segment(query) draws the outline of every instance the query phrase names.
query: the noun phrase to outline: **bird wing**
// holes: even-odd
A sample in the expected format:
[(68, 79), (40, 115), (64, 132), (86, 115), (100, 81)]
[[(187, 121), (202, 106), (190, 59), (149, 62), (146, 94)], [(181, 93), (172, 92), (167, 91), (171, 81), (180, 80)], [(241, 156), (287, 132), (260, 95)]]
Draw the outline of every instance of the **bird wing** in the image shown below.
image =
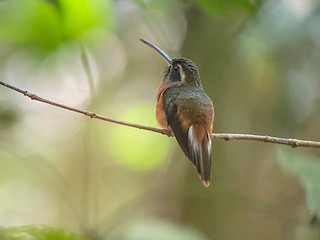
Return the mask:
[(166, 112), (167, 121), (173, 132), (175, 137), (177, 140), (180, 146), (189, 159), (191, 159), (190, 151), (189, 146), (188, 139), (188, 135), (187, 131), (183, 130), (177, 111), (177, 105), (173, 102), (175, 101), (170, 101), (169, 105), (168, 103), (165, 113)]
[[(179, 109), (176, 103), (177, 98), (168, 98), (165, 93), (164, 100), (165, 112), (168, 123), (172, 130), (180, 146), (189, 159), (190, 159), (196, 168), (198, 172), (201, 179), (206, 187), (210, 185), (211, 171), (211, 135), (212, 125), (208, 128), (205, 123), (197, 123), (197, 121), (192, 121), (190, 117), (183, 117), (184, 114), (179, 112)], [(212, 120), (210, 117), (209, 124), (212, 124)], [(180, 95), (176, 93), (175, 96)], [(170, 91), (171, 89), (166, 90)], [(190, 103), (186, 103), (187, 105)]]

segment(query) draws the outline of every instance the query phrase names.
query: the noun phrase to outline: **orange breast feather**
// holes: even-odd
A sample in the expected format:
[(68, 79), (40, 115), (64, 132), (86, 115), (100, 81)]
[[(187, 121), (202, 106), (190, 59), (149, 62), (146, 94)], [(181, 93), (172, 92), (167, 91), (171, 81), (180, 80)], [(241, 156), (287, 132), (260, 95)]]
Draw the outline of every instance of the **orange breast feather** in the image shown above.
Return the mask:
[(169, 86), (169, 81), (167, 81), (165, 80), (160, 86), (157, 92), (157, 96), (156, 99), (157, 102), (156, 107), (156, 118), (160, 126), (165, 129), (168, 129), (169, 127), (165, 113), (163, 103), (163, 95)]

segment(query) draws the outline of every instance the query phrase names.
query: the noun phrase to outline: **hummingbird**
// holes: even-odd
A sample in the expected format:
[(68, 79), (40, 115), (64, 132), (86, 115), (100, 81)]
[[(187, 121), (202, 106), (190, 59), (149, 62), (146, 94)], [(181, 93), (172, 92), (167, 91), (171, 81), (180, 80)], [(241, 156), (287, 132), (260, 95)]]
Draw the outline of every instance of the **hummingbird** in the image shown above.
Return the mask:
[(212, 101), (203, 90), (201, 82), (198, 68), (194, 62), (186, 58), (171, 58), (161, 49), (152, 43), (146, 40), (140, 39), (143, 43), (157, 51), (164, 59), (168, 65), (165, 71), (163, 80), (157, 91), (156, 98), (156, 119), (161, 127), (173, 133), (178, 143), (186, 155), (194, 165), (198, 172), (199, 176), (206, 188), (210, 185), (211, 175), (211, 151), (212, 135), (214, 116), (214, 109)]

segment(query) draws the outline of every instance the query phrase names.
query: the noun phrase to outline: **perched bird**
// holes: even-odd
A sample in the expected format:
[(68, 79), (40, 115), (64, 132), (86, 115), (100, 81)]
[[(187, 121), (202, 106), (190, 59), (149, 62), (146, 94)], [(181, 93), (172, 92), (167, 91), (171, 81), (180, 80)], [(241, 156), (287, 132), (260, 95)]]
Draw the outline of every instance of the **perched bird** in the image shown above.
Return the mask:
[(213, 103), (203, 90), (198, 69), (194, 62), (185, 58), (180, 58), (172, 59), (158, 47), (146, 40), (139, 39), (144, 43), (157, 51), (165, 60), (169, 64), (166, 69), (164, 78), (157, 92), (156, 101), (156, 117), (159, 124), (163, 129), (171, 129), (181, 148), (197, 169), (200, 178), (206, 187), (210, 186), (211, 172), (211, 148), (214, 113)]

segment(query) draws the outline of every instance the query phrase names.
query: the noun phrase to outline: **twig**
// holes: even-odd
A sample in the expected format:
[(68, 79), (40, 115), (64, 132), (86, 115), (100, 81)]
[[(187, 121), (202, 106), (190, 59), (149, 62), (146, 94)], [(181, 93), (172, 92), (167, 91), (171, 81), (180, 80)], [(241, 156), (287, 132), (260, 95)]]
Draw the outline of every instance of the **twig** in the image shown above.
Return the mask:
[[(93, 112), (78, 109), (61, 104), (45, 99), (36, 95), (20, 89), (4, 82), (0, 81), (0, 85), (4, 85), (3, 86), (18, 92), (28, 97), (33, 100), (38, 101), (64, 109), (82, 114), (91, 118), (97, 119), (113, 123), (131, 127), (144, 130), (159, 133), (171, 137), (172, 135), (170, 131), (164, 129), (160, 129), (146, 126), (122, 121), (116, 120), (102, 116)], [(272, 143), (279, 144), (288, 145), (294, 148), (299, 147), (320, 148), (320, 142), (315, 141), (303, 140), (288, 138), (283, 138), (275, 137), (264, 135), (244, 134), (222, 133), (213, 133), (212, 135), (214, 139), (219, 140), (223, 140), (227, 141), (232, 140), (245, 140), (258, 141), (268, 143)]]
[(290, 138), (284, 138), (276, 137), (265, 135), (245, 134), (241, 134), (221, 133), (213, 133), (213, 138), (219, 140), (223, 140), (227, 141), (232, 140), (245, 140), (258, 141), (268, 143), (272, 143), (279, 144), (288, 145), (294, 148), (297, 147), (305, 147), (316, 148), (320, 148), (320, 142), (307, 140), (302, 140)]
[(171, 136), (169, 132), (161, 129), (149, 127), (142, 125), (125, 122), (104, 117), (104, 116), (96, 114), (96, 113), (84, 110), (82, 110), (71, 107), (51, 101), (40, 97), (27, 91), (22, 90), (18, 88), (8, 84), (1, 81), (0, 80), (0, 85), (2, 85), (13, 90), (18, 92), (28, 97), (33, 100), (42, 102), (51, 105), (71, 111), (79, 113), (87, 116), (91, 118), (99, 119), (105, 121), (114, 123), (122, 125), (140, 129), (160, 133), (169, 136)]

